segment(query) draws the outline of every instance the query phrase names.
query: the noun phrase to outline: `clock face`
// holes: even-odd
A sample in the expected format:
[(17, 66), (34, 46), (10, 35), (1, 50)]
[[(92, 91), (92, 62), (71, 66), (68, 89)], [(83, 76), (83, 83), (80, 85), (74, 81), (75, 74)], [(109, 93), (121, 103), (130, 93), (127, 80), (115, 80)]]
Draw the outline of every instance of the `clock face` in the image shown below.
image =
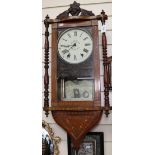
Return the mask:
[(83, 62), (88, 59), (92, 52), (93, 48), (93, 44), (91, 35), (86, 30), (80, 29), (69, 29), (65, 31), (60, 35), (58, 43), (58, 51), (59, 55), (61, 58), (62, 59), (68, 63), (73, 64), (77, 64)]

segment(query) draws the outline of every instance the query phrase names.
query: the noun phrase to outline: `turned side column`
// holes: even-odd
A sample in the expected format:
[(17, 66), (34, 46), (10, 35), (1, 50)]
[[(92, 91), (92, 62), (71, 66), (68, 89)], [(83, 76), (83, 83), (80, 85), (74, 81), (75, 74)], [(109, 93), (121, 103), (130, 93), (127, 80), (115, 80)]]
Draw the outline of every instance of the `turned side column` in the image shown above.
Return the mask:
[[(108, 117), (109, 113), (110, 114), (109, 112), (112, 108), (109, 103), (109, 88), (108, 73), (108, 65), (107, 50), (107, 40), (105, 31), (103, 31), (102, 34), (102, 44), (103, 58), (104, 74), (104, 109), (106, 117)], [(103, 27), (105, 24), (105, 20), (107, 20), (107, 16), (103, 10), (102, 10), (101, 14), (102, 16), (101, 20), (102, 24)]]
[(45, 47), (44, 56), (44, 67), (45, 71), (44, 78), (44, 108), (46, 117), (48, 117), (49, 112), (48, 111), (47, 109), (49, 108), (49, 75), (48, 71), (49, 67), (49, 39), (48, 41), (49, 34), (48, 30), (49, 26), (49, 21), (48, 23), (49, 17), (48, 15), (47, 15), (44, 21), (45, 29), (45, 40), (44, 49)]

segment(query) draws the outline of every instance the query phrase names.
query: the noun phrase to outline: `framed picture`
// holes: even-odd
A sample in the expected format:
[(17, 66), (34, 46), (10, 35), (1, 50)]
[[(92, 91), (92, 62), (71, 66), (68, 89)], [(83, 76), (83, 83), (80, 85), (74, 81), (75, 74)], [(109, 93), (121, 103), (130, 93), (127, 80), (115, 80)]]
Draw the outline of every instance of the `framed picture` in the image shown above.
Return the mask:
[(70, 138), (68, 134), (68, 155), (104, 155), (104, 133), (102, 132), (89, 132), (85, 137), (82, 143), (81, 144), (79, 149), (77, 153), (72, 147), (71, 139)]

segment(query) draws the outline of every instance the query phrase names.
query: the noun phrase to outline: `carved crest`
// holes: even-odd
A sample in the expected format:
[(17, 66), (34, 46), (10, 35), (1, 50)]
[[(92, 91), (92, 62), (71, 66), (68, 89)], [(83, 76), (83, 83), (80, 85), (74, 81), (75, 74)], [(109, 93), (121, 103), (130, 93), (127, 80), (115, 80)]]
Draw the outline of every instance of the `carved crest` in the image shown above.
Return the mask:
[(73, 4), (70, 4), (70, 8), (67, 10), (63, 12), (57, 16), (57, 19), (60, 19), (65, 18), (70, 16), (68, 15), (76, 16), (80, 16), (78, 15), (83, 16), (95, 16), (95, 14), (91, 11), (90, 11), (80, 8), (80, 3), (78, 3), (75, 1), (74, 0)]

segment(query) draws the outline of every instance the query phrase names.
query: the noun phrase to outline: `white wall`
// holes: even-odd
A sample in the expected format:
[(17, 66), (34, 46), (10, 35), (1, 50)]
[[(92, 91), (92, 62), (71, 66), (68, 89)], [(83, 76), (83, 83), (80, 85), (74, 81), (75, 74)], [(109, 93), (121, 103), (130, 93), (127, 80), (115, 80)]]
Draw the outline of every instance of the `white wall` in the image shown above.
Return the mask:
[[(106, 22), (107, 28), (107, 34), (106, 32), (108, 45), (107, 48), (108, 52), (108, 56), (112, 56), (112, 0), (75, 0), (81, 4), (80, 7), (85, 9), (90, 10), (97, 15), (102, 11), (102, 9), (105, 11), (108, 16), (108, 21)], [(49, 18), (54, 18), (60, 13), (68, 9), (70, 4), (74, 2), (74, 0), (43, 0), (42, 3), (42, 17), (43, 21), (44, 19), (47, 14), (51, 17)], [(112, 155), (112, 116), (111, 113), (107, 119), (104, 114), (101, 119), (101, 120), (96, 127), (91, 130), (93, 131), (104, 132), (104, 145), (105, 155)], [(49, 123), (53, 129), (56, 135), (61, 136), (62, 140), (59, 146), (60, 151), (60, 155), (68, 155), (67, 144), (67, 135), (65, 131), (56, 124), (51, 115), (52, 114), (50, 114), (47, 119), (43, 111), (43, 119)], [(103, 85), (103, 70), (102, 53), (101, 38), (100, 25), (100, 21), (99, 23), (99, 43), (100, 55), (101, 73), (101, 77), (102, 87)], [(43, 25), (42, 31), (43, 45), (42, 43), (43, 51), (43, 60), (44, 58), (44, 23)], [(104, 104), (103, 86), (101, 90), (102, 98), (102, 107)], [(110, 104), (112, 104), (111, 101), (111, 92), (110, 95)], [(51, 40), (51, 35), (50, 34), (49, 40)], [(50, 42), (50, 51), (51, 49), (51, 41)], [(43, 69), (43, 76), (44, 74), (44, 67)], [(50, 27), (49, 30), (51, 32)]]

